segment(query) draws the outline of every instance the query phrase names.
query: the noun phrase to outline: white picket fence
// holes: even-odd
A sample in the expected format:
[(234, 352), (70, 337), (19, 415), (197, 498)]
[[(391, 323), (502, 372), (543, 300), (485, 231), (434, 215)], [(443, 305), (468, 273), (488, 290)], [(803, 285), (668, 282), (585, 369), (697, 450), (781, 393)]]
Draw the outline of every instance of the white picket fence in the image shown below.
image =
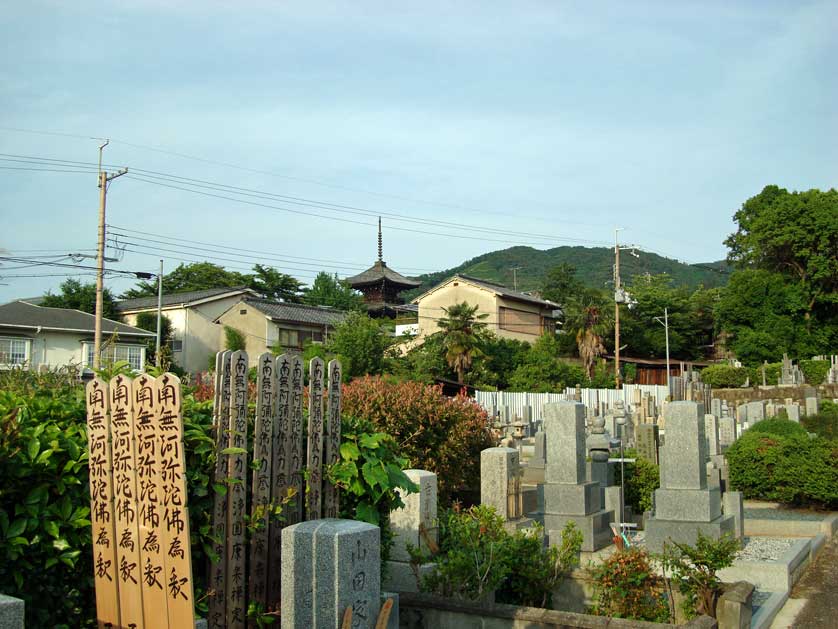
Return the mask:
[[(524, 408), (529, 405), (532, 409), (532, 420), (541, 421), (544, 403), (574, 399), (575, 389), (568, 386), (563, 393), (544, 393), (489, 391), (475, 391), (475, 400), (490, 414), (496, 413), (501, 406), (508, 407), (510, 416), (524, 417)], [(633, 408), (635, 391), (640, 390), (641, 395), (647, 394), (655, 399), (656, 406), (660, 408), (668, 394), (668, 387), (661, 385), (647, 385), (625, 384), (621, 390), (581, 388), (581, 402), (587, 406), (591, 413), (599, 413), (603, 403), (609, 408), (618, 400), (622, 400), (627, 406)]]

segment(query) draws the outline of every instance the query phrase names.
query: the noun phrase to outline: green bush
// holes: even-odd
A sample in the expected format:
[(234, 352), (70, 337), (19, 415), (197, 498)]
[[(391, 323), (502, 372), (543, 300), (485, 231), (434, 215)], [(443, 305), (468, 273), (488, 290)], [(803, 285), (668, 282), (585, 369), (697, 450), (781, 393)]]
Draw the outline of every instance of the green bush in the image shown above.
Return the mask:
[(630, 547), (619, 550), (611, 555), (600, 564), (589, 569), (594, 585), (593, 605), (590, 611), (595, 615), (654, 622), (666, 622), (670, 619), (669, 607), (664, 588), (664, 580), (656, 574), (647, 550), (640, 547)]
[(767, 386), (773, 386), (778, 384), (780, 379), (782, 366), (782, 363), (768, 363), (770, 364), (752, 366), (748, 368), (749, 377), (751, 386), (762, 386), (763, 382), (762, 371), (765, 367), (765, 382)]
[(715, 364), (704, 368), (701, 372), (701, 378), (704, 383), (716, 388), (735, 388), (742, 387), (748, 379), (749, 371), (746, 367), (735, 367), (729, 364)]
[(476, 600), (492, 592), (497, 592), (497, 601), (511, 604), (543, 607), (550, 606), (552, 591), (557, 584), (577, 563), (583, 537), (571, 522), (562, 530), (562, 543), (560, 547), (550, 546), (544, 549), (541, 530), (521, 531), (511, 534), (505, 530), (503, 520), (491, 506), (474, 506), (465, 510), (448, 510), (440, 519), (440, 551), (432, 556), (410, 549), (413, 563), (418, 564), (435, 561), (435, 571), (420, 584), (423, 591), (433, 591), (445, 596)]
[(224, 326), (225, 344), (225, 349), (231, 351), (244, 351), (246, 348), (246, 340), (244, 334), (240, 331), (230, 326)]
[(809, 416), (805, 416), (801, 418), (801, 423), (808, 432), (814, 433), (823, 438), (833, 440), (838, 440), (838, 406), (830, 400), (826, 399), (820, 401), (820, 410), (818, 414)]
[[(641, 456), (633, 449), (627, 449), (624, 453), (625, 458), (635, 458), (635, 463), (625, 463), (626, 478), (625, 491), (625, 501), (627, 505), (631, 506), (635, 513), (641, 514), (652, 509), (654, 491), (660, 487), (660, 471), (658, 465)], [(620, 484), (620, 468), (616, 466), (615, 482)]]
[(819, 385), (825, 382), (831, 363), (827, 360), (799, 360), (799, 366), (804, 376), (806, 383), (815, 386)]
[(798, 423), (787, 419), (779, 418), (770, 418), (758, 422), (749, 428), (749, 431), (774, 435), (787, 436), (807, 436), (807, 430)]
[[(821, 437), (798, 434), (778, 434), (756, 430), (756, 426), (745, 433), (725, 452), (730, 469), (730, 484), (747, 498), (779, 501), (791, 504), (809, 504), (833, 509), (838, 503), (838, 451), (833, 442)], [(780, 430), (796, 433), (794, 429), (785, 427)]]

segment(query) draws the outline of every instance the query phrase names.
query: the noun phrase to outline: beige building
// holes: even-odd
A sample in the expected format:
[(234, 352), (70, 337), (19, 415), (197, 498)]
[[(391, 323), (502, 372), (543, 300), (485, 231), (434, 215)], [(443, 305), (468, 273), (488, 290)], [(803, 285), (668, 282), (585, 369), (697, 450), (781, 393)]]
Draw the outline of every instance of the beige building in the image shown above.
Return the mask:
[[(223, 345), (222, 329), (214, 323), (217, 318), (245, 296), (257, 296), (256, 291), (243, 287), (228, 287), (168, 294), (162, 297), (162, 313), (172, 322), (173, 334), (171, 345), (173, 362), (186, 371), (193, 373), (207, 370), (209, 357), (219, 351)], [(142, 298), (124, 300), (117, 302), (116, 307), (125, 322), (130, 325), (135, 325), (139, 313), (145, 312), (156, 313), (158, 302), (156, 295)]]
[(501, 337), (533, 342), (546, 332), (555, 332), (559, 305), (524, 293), (511, 290), (500, 285), (462, 275), (455, 275), (416, 298), (413, 302), (418, 305), (419, 332), (416, 342), (440, 330), (436, 322), (445, 316), (444, 308), (449, 308), (455, 304), (465, 302), (472, 306), (477, 305), (480, 313), (489, 315), (483, 320), (491, 331)]
[(215, 320), (223, 340), (223, 327), (228, 326), (237, 330), (245, 336), (247, 353), (252, 357), (280, 346), (283, 351), (301, 351), (306, 341), (325, 342), (333, 328), (344, 320), (346, 313), (332, 308), (277, 302), (261, 299), (248, 298), (240, 300), (229, 308)]
[[(0, 369), (20, 368), (33, 370), (71, 366), (85, 368), (93, 365), (95, 316), (78, 310), (40, 306), (25, 300), (0, 305)], [(154, 339), (156, 334), (104, 318), (102, 324), (104, 354), (108, 360), (127, 361), (134, 370), (143, 370), (146, 360), (146, 341)]]

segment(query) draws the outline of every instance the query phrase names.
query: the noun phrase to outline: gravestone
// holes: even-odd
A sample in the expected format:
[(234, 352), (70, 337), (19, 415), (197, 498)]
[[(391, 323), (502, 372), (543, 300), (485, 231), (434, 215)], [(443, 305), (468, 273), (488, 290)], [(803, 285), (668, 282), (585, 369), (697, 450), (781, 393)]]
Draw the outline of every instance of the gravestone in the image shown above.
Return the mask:
[(747, 405), (747, 419), (749, 426), (753, 426), (756, 423), (765, 419), (766, 415), (765, 411), (766, 409), (766, 402), (762, 399), (757, 401), (749, 402)]
[(339, 629), (346, 609), (352, 608), (352, 628), (374, 629), (380, 606), (380, 531), (378, 527), (359, 521), (332, 519), (307, 521), (287, 527), (282, 531), (281, 608), (281, 629), (313, 628)]
[(711, 401), (710, 412), (718, 418), (722, 416), (722, 400), (718, 398), (712, 398)]
[(807, 396), (805, 399), (805, 412), (806, 416), (810, 416), (818, 414), (819, 410), (819, 399), (815, 396)]
[(707, 440), (708, 448), (708, 456), (711, 457), (721, 454), (719, 439), (719, 426), (717, 417), (712, 414), (705, 414), (704, 418), (705, 426), (705, 436)]
[(741, 425), (748, 421), (748, 403), (743, 403), (745, 404), (738, 405), (736, 409), (736, 418), (739, 425)]
[(766, 418), (772, 418), (776, 416), (777, 412), (777, 406), (772, 402), (768, 402), (765, 406), (765, 410)]
[(568, 401), (545, 404), (544, 410), (544, 427), (546, 435), (547, 459), (544, 483), (538, 486), (538, 510), (532, 515), (544, 525), (550, 544), (557, 545), (561, 540), (561, 530), (567, 522), (574, 522), (583, 535), (582, 551), (594, 551), (609, 544), (611, 539), (610, 525), (614, 518), (614, 512), (603, 510), (599, 483), (588, 481), (586, 473), (585, 412), (583, 404)]
[(790, 404), (786, 404), (785, 408), (788, 419), (799, 423), (801, 417), (800, 406), (798, 403), (795, 402)]
[(502, 517), (508, 530), (516, 530), (532, 526), (532, 520), (523, 517), (523, 501), (521, 483), (522, 474), (518, 450), (513, 448), (497, 447), (485, 449), (481, 453), (481, 467), (480, 471), (481, 485), (481, 504), (493, 507), (498, 515)]
[(407, 549), (409, 545), (425, 553), (433, 553), (438, 550), (437, 505), (437, 477), (434, 473), (422, 470), (409, 469), (404, 471), (408, 478), (418, 486), (418, 492), (400, 496), (405, 507), (392, 511), (390, 515), (390, 524), (393, 535), (393, 543), (386, 568), (383, 587), (388, 590), (398, 592), (418, 592), (417, 575), (420, 581), (433, 571), (435, 564), (429, 563), (416, 566), (418, 576), (410, 564), (411, 558)]
[(659, 432), (659, 428), (656, 424), (645, 423), (637, 426), (637, 431), (635, 439), (636, 443), (636, 448), (640, 456), (656, 464), (658, 463), (658, 450), (660, 441)]
[(321, 358), (316, 357), (309, 363), (309, 410), (307, 456), (309, 478), (306, 511), (306, 519), (313, 520), (320, 519), (322, 514), (323, 470), (324, 440), (325, 433), (323, 401), (325, 369), (325, 363)]
[(542, 469), (546, 466), (546, 435), (543, 430), (537, 432), (534, 438), (534, 454), (528, 463), (528, 467)]
[(719, 419), (719, 443), (721, 451), (724, 451), (733, 444), (737, 437), (736, 422), (733, 417), (724, 416)]
[(733, 532), (734, 521), (732, 516), (723, 516), (721, 510), (721, 492), (719, 487), (708, 487), (706, 462), (708, 457), (704, 423), (704, 404), (680, 400), (666, 406), (666, 444), (660, 448), (661, 470), (661, 486), (654, 494), (655, 514), (646, 521), (646, 546), (653, 552), (661, 552), (664, 542), (671, 540), (694, 545), (699, 531), (705, 535), (717, 539), (726, 533)]
[(744, 537), (744, 510), (743, 493), (736, 491), (725, 491), (722, 496), (723, 513), (727, 516), (733, 516), (734, 520), (734, 530), (736, 538), (742, 540)]

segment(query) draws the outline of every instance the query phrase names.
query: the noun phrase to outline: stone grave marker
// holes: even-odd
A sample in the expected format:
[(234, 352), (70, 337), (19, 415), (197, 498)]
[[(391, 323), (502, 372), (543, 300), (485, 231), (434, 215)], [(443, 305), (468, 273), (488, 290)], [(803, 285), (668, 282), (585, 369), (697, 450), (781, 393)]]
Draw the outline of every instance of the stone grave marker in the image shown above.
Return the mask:
[(658, 450), (660, 441), (659, 432), (659, 427), (654, 424), (645, 423), (637, 425), (636, 446), (639, 455), (656, 464), (658, 463)]
[[(341, 391), (342, 369), (339, 360), (331, 360), (328, 364), (328, 377), (329, 387), (328, 391), (327, 420), (325, 424), (325, 463), (328, 467), (338, 462), (340, 458), (341, 414)], [(323, 491), (323, 513), (326, 518), (339, 518), (339, 491), (338, 487), (327, 481)]]
[(316, 356), (310, 363), (309, 370), (309, 407), (307, 465), (309, 476), (309, 489), (306, 519), (311, 520), (321, 519), (322, 513), (323, 473), (323, 452), (324, 430), (323, 403), (324, 381), (324, 374), (325, 362)]
[(519, 453), (517, 449), (504, 447), (487, 448), (481, 452), (481, 504), (491, 506), (505, 521), (507, 528), (514, 530), (531, 526), (531, 520), (523, 517), (523, 499), (521, 485), (521, 472)]
[(712, 457), (721, 454), (718, 418), (712, 414), (704, 414), (705, 432), (705, 436), (707, 441), (708, 451), (708, 457)]
[[(393, 544), (386, 570), (385, 589), (399, 592), (419, 592), (413, 568), (410, 564), (411, 558), (407, 549), (409, 545), (423, 552), (432, 553), (437, 551), (438, 536), (437, 517), (437, 474), (422, 470), (409, 469), (404, 471), (408, 478), (418, 486), (418, 492), (400, 496), (406, 507), (391, 512), (390, 524), (393, 535)], [(434, 563), (418, 565), (418, 575), (420, 580), (433, 571)]]
[(247, 453), (248, 371), (249, 367), (247, 353), (242, 350), (231, 353), (231, 397), (229, 423), (230, 447), (237, 449), (228, 456), (228, 466), (227, 475), (230, 481), (227, 493), (227, 557), (226, 608), (227, 626), (231, 629), (244, 629), (246, 617), (246, 561), (245, 524), (244, 517), (247, 512), (246, 478), (247, 474)]

